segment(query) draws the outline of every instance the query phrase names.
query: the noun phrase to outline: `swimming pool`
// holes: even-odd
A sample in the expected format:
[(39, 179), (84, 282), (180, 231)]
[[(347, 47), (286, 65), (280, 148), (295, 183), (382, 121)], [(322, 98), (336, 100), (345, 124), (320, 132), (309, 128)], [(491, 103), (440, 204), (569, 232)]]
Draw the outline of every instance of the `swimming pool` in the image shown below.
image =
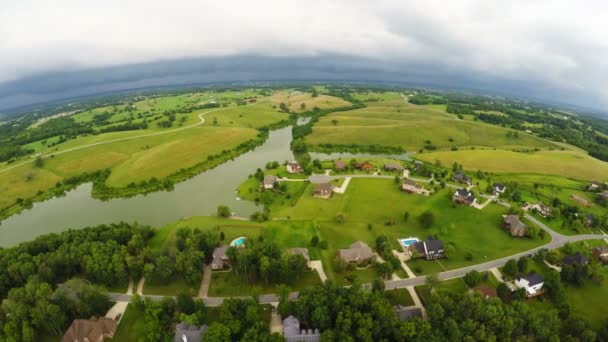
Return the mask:
[(231, 241), (230, 246), (237, 247), (244, 247), (245, 245), (246, 237), (238, 237)]
[(399, 242), (402, 247), (407, 250), (408, 247), (413, 244), (420, 241), (417, 237), (407, 237), (409, 238), (399, 239), (398, 240)]

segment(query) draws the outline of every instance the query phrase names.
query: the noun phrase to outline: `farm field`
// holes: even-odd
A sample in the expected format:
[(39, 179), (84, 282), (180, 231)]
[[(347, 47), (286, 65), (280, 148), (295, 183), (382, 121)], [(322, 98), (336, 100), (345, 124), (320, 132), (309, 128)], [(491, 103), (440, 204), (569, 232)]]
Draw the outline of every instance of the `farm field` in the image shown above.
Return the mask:
[(508, 129), (502, 127), (476, 122), (458, 120), (451, 115), (435, 109), (396, 102), (389, 103), (377, 102), (376, 105), (384, 104), (384, 106), (370, 106), (365, 108), (331, 114), (323, 117), (314, 125), (312, 134), (306, 137), (306, 142), (313, 146), (323, 144), (346, 145), (350, 144), (365, 145), (375, 144), (389, 146), (398, 146), (408, 151), (418, 151), (426, 146), (431, 145), (440, 150), (446, 150), (455, 147), (494, 147), (503, 149), (558, 148), (558, 145), (534, 136), (523, 133), (516, 137), (507, 137)]
[(322, 109), (345, 107), (351, 105), (348, 101), (332, 96), (320, 94), (314, 98), (311, 93), (294, 92), (286, 91), (279, 91), (271, 96), (270, 100), (272, 104), (278, 107), (281, 102), (285, 103), (291, 112), (300, 112), (311, 111), (315, 107)]
[(417, 154), (416, 158), (433, 164), (437, 159), (444, 165), (451, 165), (455, 162), (461, 163), (466, 170), (481, 170), (493, 172), (524, 173), (533, 173), (559, 176), (590, 181), (598, 179), (604, 179), (608, 173), (608, 163), (598, 160), (578, 151), (541, 151), (530, 153), (526, 153), (498, 150), (459, 150), (461, 151), (436, 152)]

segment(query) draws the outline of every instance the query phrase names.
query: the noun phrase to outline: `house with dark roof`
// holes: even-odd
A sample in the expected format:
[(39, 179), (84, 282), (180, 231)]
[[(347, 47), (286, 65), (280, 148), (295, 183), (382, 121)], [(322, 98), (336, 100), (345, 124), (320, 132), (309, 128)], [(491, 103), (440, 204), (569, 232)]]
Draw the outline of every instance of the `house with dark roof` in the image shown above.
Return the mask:
[(367, 171), (370, 171), (374, 169), (374, 167), (369, 161), (365, 161), (361, 163), (357, 163), (355, 166), (356, 169)]
[(595, 226), (595, 218), (592, 214), (588, 213), (586, 214), (585, 215), (585, 224), (587, 227), (591, 227)]
[(287, 163), (286, 168), (287, 172), (290, 174), (294, 174), (303, 173), (304, 171), (303, 167), (297, 162), (294, 161), (294, 162)]
[(339, 249), (337, 253), (337, 257), (347, 262), (352, 263), (356, 263), (358, 264), (366, 261), (372, 259), (373, 255), (372, 249), (365, 243), (361, 241), (357, 241), (352, 244), (346, 249)]
[(493, 183), (492, 187), (494, 196), (498, 196), (503, 193), (506, 189), (505, 185), (502, 183)]
[(181, 322), (176, 325), (174, 338), (174, 342), (202, 342), (204, 339), (204, 335), (208, 327), (205, 325), (198, 327), (194, 325), (191, 325), (185, 322)]
[(540, 290), (542, 289), (544, 282), (544, 277), (536, 273), (531, 273), (525, 276), (520, 277), (515, 280), (515, 285), (519, 288), (523, 288), (525, 291), (527, 297), (533, 297), (538, 295), (542, 293)]
[(568, 255), (563, 258), (562, 263), (564, 265), (587, 265), (589, 262), (589, 258), (581, 253), (579, 252), (573, 255)]
[(224, 269), (225, 266), (229, 265), (229, 259), (227, 255), (226, 254), (227, 249), (228, 251), (229, 246), (226, 245), (215, 248), (213, 252), (213, 257), (211, 262), (211, 266), (213, 270), (220, 270)]
[(316, 186), (313, 192), (313, 196), (319, 198), (329, 199), (332, 195), (333, 193), (334, 185), (330, 183), (321, 183)]
[(468, 186), (472, 185), (472, 180), (462, 172), (457, 172), (452, 176), (452, 180), (456, 182), (461, 184), (465, 184)]
[(404, 169), (405, 168), (401, 165), (396, 163), (388, 163), (384, 164), (384, 169), (387, 171), (398, 172), (402, 172)]
[(600, 197), (604, 199), (608, 199), (608, 190), (606, 190), (601, 192), (597, 195)]
[(597, 247), (593, 249), (592, 252), (593, 257), (600, 261), (604, 262), (608, 262), (608, 247)]
[(346, 169), (347, 167), (346, 163), (344, 161), (340, 160), (336, 160), (335, 162), (334, 160), (334, 169), (337, 171), (342, 171)]
[(319, 329), (301, 329), (300, 323), (298, 319), (291, 315), (283, 320), (283, 334), (285, 338), (286, 342), (316, 342), (320, 341), (321, 334)]
[(599, 190), (601, 185), (600, 184), (598, 181), (594, 181), (588, 185), (587, 190), (590, 191), (595, 191)]
[(415, 252), (419, 257), (423, 257), (427, 260), (434, 260), (445, 257), (445, 251), (444, 246), (442, 241), (430, 237), (423, 241), (419, 241), (409, 246), (408, 250), (412, 256)]
[(273, 175), (265, 175), (263, 179), (262, 185), (264, 189), (272, 189), (274, 188), (276, 183), (278, 183), (279, 179), (279, 178)]
[(118, 324), (116, 320), (105, 318), (96, 318), (94, 317), (88, 320), (82, 319), (75, 319), (62, 337), (62, 342), (100, 342), (111, 339), (114, 335)]
[(399, 304), (394, 307), (395, 312), (397, 316), (400, 321), (406, 321), (411, 320), (417, 318), (422, 318), (422, 310), (420, 307), (416, 306), (404, 306)]
[(294, 248), (291, 248), (287, 249), (287, 253), (291, 255), (302, 255), (306, 260), (308, 263), (310, 260), (309, 253), (307, 248), (303, 248), (298, 247)]
[(505, 215), (503, 219), (502, 227), (510, 232), (511, 236), (516, 237), (522, 237), (526, 235), (527, 231), (526, 225), (523, 223), (518, 215)]
[(401, 186), (401, 190), (408, 193), (413, 194), (418, 194), (429, 195), (430, 191), (425, 189), (420, 185), (410, 179), (406, 179), (402, 184)]
[(473, 196), (472, 192), (468, 190), (463, 188), (460, 188), (456, 190), (456, 191), (452, 197), (452, 198), (455, 203), (467, 205), (472, 206), (476, 204), (477, 203), (477, 199)]

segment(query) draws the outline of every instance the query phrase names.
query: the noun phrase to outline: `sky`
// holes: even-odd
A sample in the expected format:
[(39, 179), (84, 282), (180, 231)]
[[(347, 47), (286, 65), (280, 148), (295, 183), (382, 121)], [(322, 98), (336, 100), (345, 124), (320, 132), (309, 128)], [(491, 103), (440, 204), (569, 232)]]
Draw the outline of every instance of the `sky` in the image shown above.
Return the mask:
[(33, 77), (58, 77), (54, 73), (192, 58), (233, 58), (241, 56), (258, 56), (284, 59), (340, 56), (367, 60), (367, 71), (376, 67), (415, 72), (420, 75), (426, 73), (440, 82), (442, 77), (465, 78), (482, 89), (487, 84), (515, 89), (521, 84), (522, 93), (600, 108), (608, 104), (608, 22), (604, 16), (608, 11), (608, 2), (591, 0), (586, 2), (533, 0), (519, 1), (427, 1), (381, 0), (369, 1), (347, 0), (270, 1), (132, 0), (0, 0), (0, 83), (9, 84)]

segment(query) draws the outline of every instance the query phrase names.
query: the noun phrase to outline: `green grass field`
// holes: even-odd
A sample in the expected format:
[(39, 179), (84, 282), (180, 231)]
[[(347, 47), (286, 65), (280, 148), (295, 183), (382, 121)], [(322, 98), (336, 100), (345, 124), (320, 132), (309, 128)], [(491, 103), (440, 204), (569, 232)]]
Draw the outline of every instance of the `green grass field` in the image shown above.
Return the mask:
[[(439, 149), (449, 149), (454, 146), (461, 147), (495, 147), (504, 149), (541, 148), (558, 148), (558, 145), (534, 136), (522, 133), (518, 138), (510, 138), (506, 136), (509, 130), (501, 127), (482, 123), (455, 119), (453, 116), (436, 109), (408, 104), (395, 100), (391, 102), (376, 102), (374, 106), (343, 112), (334, 113), (324, 117), (313, 127), (313, 133), (306, 137), (306, 142), (311, 145), (326, 144), (356, 144), (363, 145), (376, 144), (390, 146), (399, 146), (408, 151), (417, 151), (425, 146), (428, 140)], [(338, 124), (333, 124), (336, 119)]]
[(191, 286), (186, 283), (181, 277), (174, 277), (170, 282), (166, 283), (162, 283), (150, 281), (146, 281), (144, 285), (143, 292), (146, 295), (154, 295), (173, 296), (182, 293), (187, 293), (195, 297), (198, 294), (199, 286)]
[(127, 307), (114, 336), (110, 341), (117, 342), (141, 342), (145, 341), (144, 313), (136, 309), (133, 305), (129, 304)]
[[(248, 284), (244, 284), (242, 279), (237, 276), (233, 271), (228, 272), (214, 272), (209, 289), (209, 296), (218, 296), (222, 297), (231, 296), (244, 296), (252, 294), (252, 288), (256, 288), (263, 294), (277, 293), (277, 285), (271, 284), (265, 284), (261, 282), (257, 282)], [(322, 285), (321, 281), (316, 271), (305, 272), (294, 284), (289, 285), (292, 291), (300, 291), (304, 289), (318, 285)]]
[(351, 105), (350, 103), (340, 98), (327, 95), (319, 95), (313, 98), (311, 93), (295, 93), (288, 91), (278, 91), (271, 98), (272, 104), (278, 107), (281, 102), (286, 104), (291, 112), (300, 112), (311, 111), (314, 107), (318, 107), (320, 109), (343, 107)]
[(522, 153), (510, 151), (494, 150), (462, 150), (457, 151), (425, 153), (416, 155), (417, 159), (433, 163), (438, 160), (444, 165), (451, 165), (455, 162), (462, 164), (466, 170), (481, 170), (493, 172), (524, 173), (533, 173), (551, 175), (557, 175), (569, 178), (588, 180), (604, 180), (608, 174), (608, 163), (598, 160), (578, 151), (542, 151), (531, 153)]

